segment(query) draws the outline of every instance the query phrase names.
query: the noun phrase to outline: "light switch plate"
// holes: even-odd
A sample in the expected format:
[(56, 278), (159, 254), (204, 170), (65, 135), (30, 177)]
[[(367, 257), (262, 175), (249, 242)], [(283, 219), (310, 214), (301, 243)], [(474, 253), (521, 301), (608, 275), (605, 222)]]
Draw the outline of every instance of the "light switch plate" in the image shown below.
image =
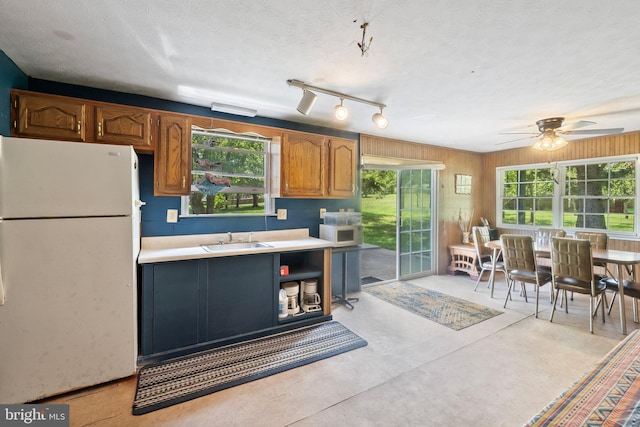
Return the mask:
[(277, 212), (277, 219), (280, 220), (286, 220), (287, 218), (287, 209), (278, 209)]
[(326, 208), (320, 208), (320, 217), (322, 220), (325, 216), (326, 210)]
[(178, 210), (176, 209), (168, 209), (167, 212), (167, 223), (177, 223), (178, 221)]

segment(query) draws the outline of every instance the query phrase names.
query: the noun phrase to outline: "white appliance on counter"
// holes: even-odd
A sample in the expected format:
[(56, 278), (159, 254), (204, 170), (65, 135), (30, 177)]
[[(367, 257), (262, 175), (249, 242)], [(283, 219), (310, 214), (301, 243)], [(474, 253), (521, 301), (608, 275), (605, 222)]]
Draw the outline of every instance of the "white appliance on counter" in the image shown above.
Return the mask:
[(0, 136), (0, 404), (21, 403), (131, 375), (136, 372), (137, 344), (137, 287), (136, 260), (140, 246), (140, 210), (137, 157), (130, 146), (126, 146), (35, 140)]
[(332, 242), (334, 247), (347, 246), (356, 246), (362, 243), (362, 236), (363, 232), (362, 225), (335, 225), (319, 224), (319, 238), (325, 240)]

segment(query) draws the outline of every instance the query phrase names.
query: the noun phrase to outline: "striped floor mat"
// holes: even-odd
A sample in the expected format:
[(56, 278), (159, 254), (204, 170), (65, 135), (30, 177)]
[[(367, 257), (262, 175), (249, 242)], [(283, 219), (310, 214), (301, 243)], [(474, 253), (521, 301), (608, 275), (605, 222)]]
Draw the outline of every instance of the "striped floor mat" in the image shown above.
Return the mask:
[(210, 350), (146, 366), (139, 371), (133, 407), (133, 415), (140, 415), (212, 393), (323, 359), (367, 345), (367, 342), (337, 322), (333, 321), (272, 336)]

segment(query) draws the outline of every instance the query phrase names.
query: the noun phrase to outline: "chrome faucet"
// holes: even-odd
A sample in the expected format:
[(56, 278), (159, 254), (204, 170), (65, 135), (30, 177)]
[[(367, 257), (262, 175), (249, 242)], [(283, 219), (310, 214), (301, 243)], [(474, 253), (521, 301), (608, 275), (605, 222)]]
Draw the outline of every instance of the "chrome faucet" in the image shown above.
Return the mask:
[(231, 232), (227, 232), (228, 236), (229, 243), (232, 243), (233, 241), (233, 236)]
[(250, 231), (249, 234), (249, 241), (251, 244), (253, 237), (253, 231)]

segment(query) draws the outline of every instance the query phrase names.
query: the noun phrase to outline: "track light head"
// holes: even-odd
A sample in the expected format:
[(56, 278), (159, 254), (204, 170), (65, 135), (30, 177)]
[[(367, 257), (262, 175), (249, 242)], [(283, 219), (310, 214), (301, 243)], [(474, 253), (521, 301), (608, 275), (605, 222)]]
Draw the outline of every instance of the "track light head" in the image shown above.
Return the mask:
[(339, 120), (345, 120), (348, 116), (349, 113), (347, 108), (343, 106), (343, 100), (341, 97), (340, 102), (340, 104), (335, 106), (335, 117)]
[(372, 120), (376, 126), (380, 129), (385, 129), (388, 125), (388, 120), (382, 113), (383, 108), (380, 108), (380, 112), (376, 113), (372, 116)]
[(313, 107), (317, 99), (317, 95), (314, 93), (306, 89), (303, 89), (303, 96), (301, 100), (298, 105), (297, 109), (300, 113), (304, 115), (308, 115)]

